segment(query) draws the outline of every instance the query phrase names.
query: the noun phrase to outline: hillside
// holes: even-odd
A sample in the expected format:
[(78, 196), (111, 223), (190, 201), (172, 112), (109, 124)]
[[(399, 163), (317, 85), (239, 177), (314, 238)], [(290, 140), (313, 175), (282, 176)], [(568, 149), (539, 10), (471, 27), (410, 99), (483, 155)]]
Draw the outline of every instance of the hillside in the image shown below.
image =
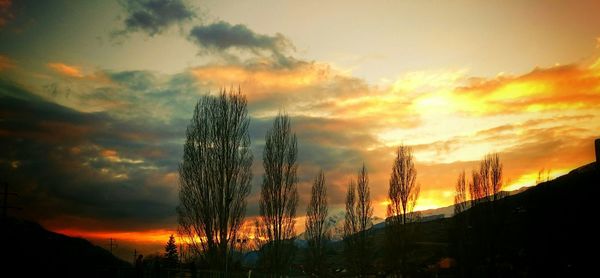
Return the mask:
[[(600, 190), (600, 165), (592, 163), (572, 171), (568, 174), (508, 196), (494, 203), (493, 207), (485, 204), (476, 205), (458, 216), (414, 224), (415, 232), (409, 258), (414, 277), (428, 277), (432, 275), (440, 275), (446, 277), (458, 277), (461, 268), (474, 277), (496, 276), (503, 277), (529, 276), (538, 277), (557, 276), (562, 277), (577, 276), (593, 268), (595, 257), (588, 252), (596, 252), (598, 244), (598, 231), (593, 222), (598, 217), (596, 205)], [(373, 229), (374, 243), (373, 272), (386, 271), (384, 266), (386, 234), (385, 229)], [(333, 242), (331, 246), (332, 252), (331, 267), (337, 269), (345, 267), (342, 254), (343, 242)]]
[(70, 237), (49, 231), (38, 224), (33, 222), (11, 218), (8, 218), (2, 221), (2, 248), (4, 257), (2, 263), (3, 273), (16, 273), (15, 277), (34, 277), (42, 274), (47, 277), (123, 277), (131, 274), (131, 265), (115, 257), (106, 250), (92, 244), (84, 239)]

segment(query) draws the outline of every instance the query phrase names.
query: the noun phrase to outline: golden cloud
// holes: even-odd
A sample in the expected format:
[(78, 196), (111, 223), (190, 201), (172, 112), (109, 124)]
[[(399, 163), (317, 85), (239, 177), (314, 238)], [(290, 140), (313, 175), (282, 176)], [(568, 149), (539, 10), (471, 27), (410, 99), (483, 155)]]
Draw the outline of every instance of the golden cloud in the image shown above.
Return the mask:
[(460, 87), (453, 91), (450, 100), (460, 111), (481, 115), (552, 111), (561, 111), (575, 109), (600, 108), (600, 68), (596, 64), (589, 66), (574, 65), (558, 66), (544, 69), (538, 68), (527, 74), (515, 77), (501, 77), (487, 80), (473, 79), (469, 86)]
[(316, 85), (329, 79), (331, 72), (329, 65), (313, 63), (300, 63), (292, 67), (273, 68), (265, 66), (247, 67), (235, 65), (220, 66), (215, 65), (199, 67), (192, 70), (192, 74), (196, 77), (201, 84), (218, 88), (226, 86), (241, 86), (245, 91), (250, 92), (249, 98), (253, 98), (257, 94), (276, 91), (291, 91)]
[(56, 229), (55, 232), (74, 237), (82, 237), (90, 239), (106, 239), (110, 238), (125, 241), (145, 244), (152, 243), (161, 243), (167, 240), (171, 234), (177, 234), (175, 230), (162, 229), (139, 231), (111, 231), (95, 230), (73, 229)]
[[(469, 170), (477, 165), (477, 159), (489, 152), (499, 151), (505, 163), (506, 185), (513, 189), (524, 184), (543, 167), (555, 169), (555, 174), (585, 164), (591, 154), (585, 150), (594, 127), (590, 110), (600, 107), (600, 80), (597, 66), (568, 65), (536, 70), (520, 76), (504, 76), (488, 79), (467, 79), (464, 70), (455, 71), (420, 72), (405, 74), (386, 88), (370, 86), (361, 80), (343, 75), (330, 68), (306, 64), (298, 67), (282, 69), (262, 68), (258, 70), (234, 66), (197, 68), (192, 71), (200, 81), (214, 86), (238, 81), (247, 93), (251, 104), (275, 99), (273, 105), (285, 105), (285, 111), (296, 117), (295, 125), (300, 139), (309, 144), (328, 148), (335, 157), (335, 166), (330, 165), (317, 154), (313, 154), (313, 160), (302, 165), (303, 172), (312, 173), (325, 165), (329, 185), (333, 192), (343, 196), (349, 179), (353, 177), (363, 159), (369, 169), (374, 203), (385, 201), (395, 144), (405, 142), (414, 146), (419, 181), (422, 186), (422, 196), (418, 209), (424, 209), (452, 204), (455, 177), (462, 169)], [(376, 215), (385, 215), (385, 206), (376, 207)], [(563, 133), (571, 140), (552, 140)], [(577, 124), (586, 126), (580, 130), (566, 128)], [(554, 143), (555, 149), (534, 147)], [(533, 165), (526, 157), (517, 156), (525, 153), (534, 159)], [(260, 107), (276, 112), (280, 107)], [(566, 158), (551, 163), (553, 156)], [(509, 115), (501, 120), (496, 119), (496, 115)], [(335, 204), (339, 204), (340, 196), (336, 196)], [(578, 154), (568, 156), (562, 152)]]
[(63, 75), (65, 75), (71, 77), (81, 78), (84, 77), (84, 76), (80, 68), (76, 66), (64, 64), (65, 63), (60, 63), (56, 62), (58, 63), (48, 63), (48, 67)]

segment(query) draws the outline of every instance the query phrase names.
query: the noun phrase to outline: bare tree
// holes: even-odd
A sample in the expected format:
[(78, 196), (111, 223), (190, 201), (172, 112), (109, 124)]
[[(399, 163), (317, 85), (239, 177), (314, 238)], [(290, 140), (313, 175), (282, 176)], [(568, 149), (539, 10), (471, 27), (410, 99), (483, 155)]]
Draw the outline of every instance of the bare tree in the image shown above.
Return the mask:
[(391, 217), (392, 224), (396, 223), (403, 224), (409, 223), (415, 218), (414, 209), (420, 193), (420, 185), (416, 183), (417, 172), (415, 167), (411, 148), (407, 146), (402, 145), (398, 147), (392, 170), (389, 187), (388, 196), (390, 200), (390, 204), (388, 206), (388, 217)]
[(550, 175), (551, 169), (547, 169), (543, 168), (538, 171), (538, 175), (536, 179), (535, 185), (537, 185), (541, 183), (546, 182), (550, 180)]
[(453, 249), (458, 265), (457, 266), (457, 270), (460, 277), (466, 277), (466, 273), (468, 269), (468, 262), (466, 249), (467, 239), (467, 225), (468, 221), (467, 214), (465, 212), (467, 208), (468, 196), (466, 177), (464, 169), (459, 175), (455, 186), (454, 207), (454, 214), (452, 224), (451, 237), (453, 240), (451, 245)]
[(395, 159), (393, 164), (389, 187), (388, 195), (390, 202), (387, 208), (386, 228), (388, 236), (388, 243), (387, 245), (390, 250), (388, 254), (391, 266), (400, 264), (400, 270), (405, 277), (408, 271), (408, 265), (407, 260), (409, 256), (411, 239), (414, 234), (409, 224), (418, 220), (418, 213), (414, 212), (415, 207), (420, 193), (420, 186), (416, 181), (417, 172), (415, 167), (411, 147), (400, 145), (397, 150)]
[(344, 227), (344, 236), (349, 236), (353, 235), (358, 232), (358, 218), (356, 214), (355, 208), (356, 202), (356, 185), (354, 180), (350, 180), (348, 186), (346, 197), (345, 207), (346, 209)]
[(457, 215), (466, 210), (467, 206), (468, 196), (467, 196), (465, 171), (463, 170), (459, 175), (455, 188), (454, 205), (454, 215)]
[(363, 162), (362, 168), (358, 171), (357, 180), (357, 199), (356, 210), (358, 223), (357, 246), (359, 264), (357, 265), (359, 269), (359, 274), (363, 275), (367, 275), (372, 266), (372, 258), (373, 258), (371, 250), (372, 242), (369, 230), (372, 226), (373, 209), (370, 196), (369, 178), (367, 170)]
[(369, 272), (372, 262), (372, 239), (369, 230), (372, 226), (373, 209), (370, 194), (368, 171), (363, 163), (362, 167), (358, 171), (356, 183), (353, 179), (349, 183), (346, 198), (346, 211), (344, 227), (344, 237), (345, 247), (344, 251), (348, 267), (351, 271), (358, 275), (364, 276)]
[(250, 138), (248, 132), (249, 120), (247, 116), (247, 101), (238, 88), (237, 92), (222, 90), (218, 96), (207, 95), (201, 98), (195, 108), (193, 116), (187, 129), (182, 161), (179, 166), (179, 204), (177, 209), (180, 234), (189, 242), (193, 249), (205, 259), (211, 268), (227, 270), (227, 265), (232, 256), (228, 251), (245, 217), (246, 199), (250, 191), (252, 155), (250, 148)]
[(502, 188), (502, 176), (503, 166), (497, 153), (486, 155), (480, 162), (479, 174), (481, 194), (485, 201), (493, 201), (497, 200), (502, 197), (500, 195)]
[(373, 209), (371, 201), (370, 194), (369, 179), (367, 170), (363, 162), (362, 168), (359, 170), (357, 178), (357, 196), (358, 196), (356, 212), (357, 212), (358, 227), (359, 231), (365, 231), (370, 228), (372, 225)]
[(286, 271), (293, 257), (294, 247), (292, 240), (295, 235), (295, 220), (298, 201), (297, 182), (297, 142), (296, 135), (292, 133), (290, 118), (286, 115), (279, 114), (274, 121), (272, 129), (268, 131), (265, 137), (265, 147), (263, 153), (263, 164), (265, 171), (261, 190), (260, 207), (260, 217), (257, 223), (259, 234), (267, 238), (267, 243), (263, 247), (262, 266), (278, 275)]
[(498, 209), (503, 205), (500, 199), (502, 199), (502, 184), (503, 166), (497, 153), (493, 153), (485, 156), (480, 165), (481, 181), (483, 187), (488, 189), (484, 189), (486, 201), (484, 208), (483, 228), (479, 230), (483, 231), (483, 238), (485, 242), (483, 245), (487, 247), (487, 255), (489, 262), (488, 272), (489, 276), (496, 275), (496, 252), (500, 236), (502, 234), (501, 230), (503, 226), (504, 218), (502, 214), (502, 209)]
[(472, 207), (478, 203), (483, 199), (485, 195), (484, 195), (481, 183), (481, 178), (479, 172), (476, 170), (472, 170), (471, 176), (471, 180), (468, 185), (469, 189), (470, 201), (470, 206)]
[(490, 170), (490, 184), (492, 195), (493, 196), (492, 200), (495, 201), (502, 197), (501, 192), (503, 185), (503, 166), (500, 160), (498, 152), (487, 156), (485, 160), (489, 160)]
[(357, 247), (357, 237), (356, 235), (359, 231), (359, 222), (356, 210), (357, 197), (356, 196), (356, 184), (352, 178), (348, 184), (348, 186), (345, 203), (345, 217), (343, 233), (344, 235), (344, 254), (346, 259), (347, 267), (351, 272), (358, 273), (360, 269), (356, 266), (360, 263), (359, 261)]
[(326, 245), (330, 236), (329, 231), (329, 227), (326, 222), (326, 218), (328, 213), (327, 198), (327, 189), (325, 183), (325, 177), (322, 169), (315, 178), (311, 192), (311, 199), (308, 205), (305, 226), (306, 224), (306, 235), (308, 246), (308, 261), (312, 273), (318, 276), (323, 276), (326, 272), (326, 253), (325, 255)]
[(478, 249), (471, 253), (480, 252), (472, 255), (475, 261), (470, 263), (478, 263), (488, 271), (488, 275), (492, 276), (496, 274), (496, 247), (500, 241), (504, 220), (503, 209), (501, 208), (503, 195), (502, 189), (503, 183), (503, 166), (497, 153), (485, 155), (479, 164), (479, 169), (472, 170), (472, 178), (469, 184), (471, 207), (478, 207), (468, 214), (471, 232), (469, 234), (469, 238)]

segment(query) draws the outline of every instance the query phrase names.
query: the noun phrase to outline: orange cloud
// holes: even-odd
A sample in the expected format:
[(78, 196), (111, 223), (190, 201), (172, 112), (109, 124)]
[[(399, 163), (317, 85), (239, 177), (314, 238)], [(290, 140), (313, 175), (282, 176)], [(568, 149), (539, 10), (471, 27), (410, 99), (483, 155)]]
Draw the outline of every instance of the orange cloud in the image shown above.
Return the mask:
[(88, 239), (107, 239), (112, 238), (118, 240), (147, 244), (152, 243), (163, 243), (168, 239), (171, 234), (176, 234), (176, 231), (172, 230), (164, 229), (149, 230), (143, 231), (110, 231), (94, 230), (72, 229), (57, 229), (55, 232), (74, 237), (82, 237)]
[(342, 72), (332, 68), (326, 64), (311, 62), (299, 62), (289, 67), (273, 67), (266, 65), (241, 66), (237, 65), (229, 66), (206, 66), (196, 68), (190, 71), (197, 79), (199, 83), (215, 90), (224, 86), (240, 86), (247, 95), (250, 102), (255, 107), (254, 116), (271, 116), (277, 113), (282, 108), (292, 115), (340, 117), (337, 106), (343, 99), (368, 95), (373, 89), (362, 80), (348, 76)]
[[(348, 134), (348, 128), (357, 129), (349, 134), (368, 139), (367, 132), (392, 127), (412, 128), (420, 124), (419, 117), (411, 106), (410, 94), (398, 91), (399, 85), (395, 84), (393, 88), (382, 89), (369, 85), (363, 80), (348, 75), (325, 64), (302, 62), (289, 67), (273, 67), (260, 65), (248, 66), (207, 66), (195, 68), (191, 72), (201, 84), (217, 89), (221, 86), (240, 85), (248, 97), (253, 116), (258, 117), (271, 117), (282, 109), (291, 115), (297, 117), (305, 117), (313, 120), (303, 122), (307, 125), (299, 128), (306, 130), (323, 130), (327, 133), (337, 129), (339, 134)], [(438, 74), (439, 84), (444, 84), (458, 78), (456, 74)], [(354, 143), (355, 137), (345, 142)], [(425, 84), (422, 80), (414, 84)], [(319, 135), (313, 131), (312, 135)], [(339, 140), (333, 144), (340, 144)], [(333, 139), (321, 137), (326, 140)]]
[(105, 149), (101, 151), (100, 150), (100, 155), (105, 159), (111, 162), (115, 163), (119, 163), (136, 164), (142, 163), (145, 161), (138, 159), (132, 159), (128, 158), (120, 157), (117, 151), (115, 150), (109, 149)]
[(503, 77), (487, 80), (473, 79), (470, 85), (457, 88), (452, 94), (450, 99), (459, 110), (479, 115), (551, 111), (562, 111), (576, 109), (596, 108), (600, 107), (600, 67), (595, 64), (590, 66), (574, 65), (560, 66), (544, 69), (538, 68), (527, 74), (515, 77)]
[(84, 76), (79, 67), (65, 64), (63, 63), (49, 63), (48, 66), (49, 67), (59, 73), (70, 77), (82, 78)]
[(283, 90), (288, 91), (315, 85), (328, 79), (331, 73), (330, 69), (327, 65), (312, 63), (302, 63), (289, 68), (273, 68), (266, 66), (246, 67), (233, 65), (229, 66), (209, 66), (199, 67), (192, 70), (193, 75), (204, 85), (215, 87), (240, 86), (246, 91), (250, 93), (248, 98), (252, 98), (256, 93), (264, 93), (266, 90), (271, 91)]
[(100, 152), (101, 156), (109, 160), (114, 160), (118, 159), (118, 153), (114, 150), (105, 149)]

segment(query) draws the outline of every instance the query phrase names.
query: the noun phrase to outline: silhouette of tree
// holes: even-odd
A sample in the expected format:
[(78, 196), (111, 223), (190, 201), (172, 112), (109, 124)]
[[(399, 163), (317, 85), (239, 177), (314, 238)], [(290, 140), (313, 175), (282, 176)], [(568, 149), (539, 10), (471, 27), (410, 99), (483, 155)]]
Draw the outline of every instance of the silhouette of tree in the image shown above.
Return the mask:
[(174, 236), (171, 234), (167, 243), (165, 247), (165, 254), (164, 256), (166, 264), (166, 267), (170, 268), (174, 268), (177, 267), (179, 259), (178, 252)]
[(478, 171), (476, 170), (472, 170), (471, 175), (471, 180), (468, 185), (470, 198), (471, 207), (475, 205), (481, 201), (485, 197), (481, 184), (481, 177)]
[(484, 201), (493, 201), (497, 200), (502, 197), (499, 193), (501, 192), (502, 186), (502, 175), (503, 167), (500, 161), (498, 153), (486, 155), (480, 163), (479, 173), (480, 185), (483, 197), (487, 199)]
[(370, 195), (369, 179), (367, 170), (363, 162), (362, 168), (359, 171), (357, 177), (357, 204), (356, 209), (358, 224), (358, 248), (360, 264), (359, 265), (361, 275), (366, 275), (372, 266), (372, 260), (371, 247), (372, 243), (371, 236), (368, 230), (372, 227), (373, 210)]
[(306, 235), (308, 246), (308, 262), (312, 273), (318, 276), (324, 276), (326, 272), (326, 245), (329, 239), (329, 228), (326, 222), (327, 212), (328, 214), (327, 199), (327, 189), (325, 183), (325, 177), (322, 169), (315, 178), (311, 191), (311, 199), (307, 208), (306, 227)]
[(503, 166), (497, 153), (486, 155), (480, 164), (480, 176), (482, 186), (486, 195), (486, 201), (484, 207), (483, 225), (482, 229), (484, 242), (483, 246), (487, 246), (487, 258), (489, 258), (488, 275), (490, 277), (497, 276), (496, 255), (498, 242), (500, 242), (501, 231), (503, 224), (503, 218), (501, 214), (501, 205), (500, 201), (503, 197), (502, 192)]
[(460, 277), (466, 277), (466, 272), (468, 268), (468, 262), (466, 257), (467, 251), (467, 226), (468, 220), (466, 216), (463, 212), (465, 212), (467, 208), (468, 196), (466, 177), (465, 171), (464, 170), (459, 174), (455, 188), (454, 205), (454, 215), (452, 219), (452, 224), (453, 224), (450, 237), (454, 241), (452, 241), (454, 249), (452, 250), (455, 255), (457, 263), (457, 270)]
[(397, 150), (395, 159), (393, 164), (389, 187), (388, 196), (390, 202), (387, 209), (386, 229), (388, 240), (386, 243), (388, 248), (388, 264), (393, 268), (399, 264), (402, 276), (407, 276), (409, 271), (409, 265), (407, 261), (412, 248), (414, 232), (412, 229), (415, 225), (408, 225), (418, 220), (418, 213), (414, 212), (415, 207), (420, 193), (420, 186), (416, 181), (417, 172), (414, 165), (414, 161), (411, 147), (400, 145)]
[(265, 171), (261, 190), (260, 207), (260, 216), (257, 222), (257, 229), (260, 235), (267, 239), (267, 243), (262, 247), (263, 253), (261, 259), (262, 266), (278, 275), (286, 271), (294, 255), (294, 247), (292, 239), (295, 235), (294, 225), (298, 201), (297, 182), (297, 142), (296, 135), (292, 133), (290, 118), (286, 115), (279, 114), (274, 121), (272, 129), (268, 131), (265, 137), (265, 147), (263, 153), (263, 164)]
[(346, 221), (344, 227), (345, 249), (349, 269), (360, 275), (366, 275), (370, 270), (372, 266), (372, 239), (368, 230), (372, 227), (372, 220), (373, 210), (370, 195), (369, 179), (366, 167), (363, 162), (362, 168), (358, 171), (356, 185), (353, 180), (350, 182), (346, 199)]
[(359, 273), (360, 269), (358, 266), (360, 263), (359, 255), (357, 249), (357, 234), (359, 230), (358, 219), (355, 208), (356, 204), (356, 184), (352, 178), (349, 182), (346, 196), (345, 207), (345, 219), (343, 229), (344, 251), (344, 255), (346, 259), (347, 268), (354, 273)]
[(538, 175), (536, 179), (536, 183), (535, 184), (537, 185), (541, 183), (546, 182), (550, 180), (550, 173), (551, 169), (545, 169), (543, 168), (538, 171)]
[(496, 270), (496, 254), (498, 242), (501, 242), (502, 230), (504, 221), (502, 197), (504, 197), (502, 192), (503, 180), (503, 166), (497, 153), (485, 155), (479, 164), (479, 168), (472, 171), (472, 178), (468, 185), (470, 194), (471, 207), (479, 207), (473, 212), (467, 213), (466, 217), (469, 224), (463, 224), (470, 228), (468, 235), (468, 239), (474, 249), (470, 251), (471, 257), (466, 259), (469, 268), (473, 268), (474, 264), (478, 264), (480, 269), (485, 270), (487, 276), (492, 277), (497, 275)]
[(198, 254), (202, 255), (211, 269), (227, 269), (231, 255), (228, 250), (244, 220), (246, 205), (246, 199), (250, 191), (252, 156), (248, 131), (247, 100), (238, 88), (238, 92), (222, 90), (218, 96), (207, 95), (201, 98), (195, 108), (194, 113), (186, 132), (186, 141), (184, 145), (183, 159), (179, 166), (179, 197), (180, 203), (177, 208), (180, 233), (184, 236)]
[(468, 197), (467, 192), (466, 177), (464, 169), (459, 175), (455, 188), (454, 205), (454, 215), (457, 215), (466, 210), (467, 206)]

